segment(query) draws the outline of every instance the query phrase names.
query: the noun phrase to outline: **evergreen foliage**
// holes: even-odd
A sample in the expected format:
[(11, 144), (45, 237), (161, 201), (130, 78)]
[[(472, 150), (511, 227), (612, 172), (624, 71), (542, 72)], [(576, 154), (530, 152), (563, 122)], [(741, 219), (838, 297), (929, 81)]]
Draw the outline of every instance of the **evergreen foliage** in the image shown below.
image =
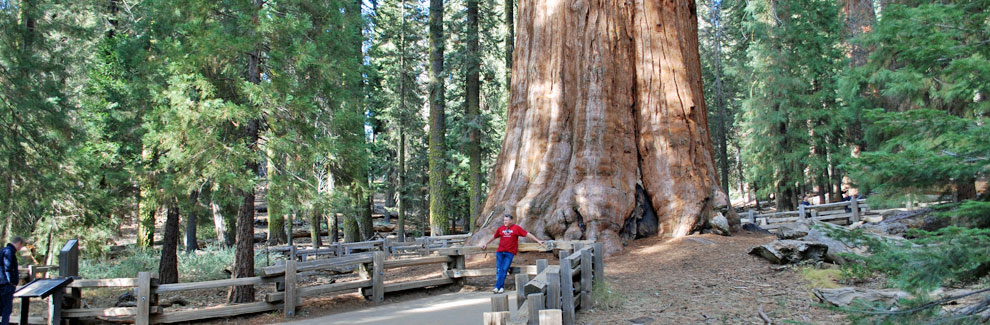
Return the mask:
[(794, 209), (801, 201), (808, 185), (818, 184), (821, 189), (830, 188), (827, 175), (841, 153), (839, 108), (836, 104), (835, 75), (841, 68), (843, 62), (839, 44), (841, 28), (836, 4), (832, 1), (819, 1), (808, 0), (788, 2), (751, 1), (746, 9), (748, 16), (744, 24), (746, 32), (753, 37), (747, 51), (748, 61), (745, 68), (749, 71), (749, 95), (743, 102), (743, 123), (748, 133), (744, 145), (744, 158), (749, 168), (747, 175), (760, 195), (774, 194), (780, 209)]

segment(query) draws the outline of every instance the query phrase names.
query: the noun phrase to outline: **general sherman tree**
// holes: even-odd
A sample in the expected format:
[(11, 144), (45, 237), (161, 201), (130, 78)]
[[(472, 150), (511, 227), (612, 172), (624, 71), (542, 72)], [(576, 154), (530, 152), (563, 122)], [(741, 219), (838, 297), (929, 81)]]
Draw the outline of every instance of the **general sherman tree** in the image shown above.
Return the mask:
[(558, 239), (590, 239), (604, 242), (609, 253), (620, 252), (622, 239), (657, 235), (675, 238), (716, 224), (716, 232), (728, 232), (728, 199), (719, 187), (703, 97), (698, 48), (696, 7), (694, 1), (541, 1), (525, 0), (519, 2), (507, 127), (501, 153), (496, 162), (490, 191), (476, 225), (483, 228), (477, 232), (476, 239), (491, 236), (497, 216), (511, 212), (524, 228)]

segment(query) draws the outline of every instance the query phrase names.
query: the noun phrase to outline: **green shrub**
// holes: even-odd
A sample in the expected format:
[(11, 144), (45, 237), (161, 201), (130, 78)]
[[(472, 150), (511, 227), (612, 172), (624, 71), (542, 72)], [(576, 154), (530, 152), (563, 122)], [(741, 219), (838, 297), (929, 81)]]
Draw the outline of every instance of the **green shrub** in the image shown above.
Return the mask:
[[(146, 271), (157, 272), (159, 267), (161, 252), (157, 250), (142, 250), (131, 247), (113, 259), (102, 258), (98, 259), (85, 259), (80, 262), (80, 275), (84, 278), (123, 278), (136, 277), (137, 273)], [(188, 282), (215, 280), (229, 278), (229, 274), (224, 269), (231, 269), (234, 262), (234, 249), (215, 246), (209, 246), (192, 254), (178, 252), (179, 282)], [(266, 259), (265, 251), (256, 252), (255, 261), (256, 269), (265, 266), (266, 260), (272, 262), (276, 261), (276, 255)]]

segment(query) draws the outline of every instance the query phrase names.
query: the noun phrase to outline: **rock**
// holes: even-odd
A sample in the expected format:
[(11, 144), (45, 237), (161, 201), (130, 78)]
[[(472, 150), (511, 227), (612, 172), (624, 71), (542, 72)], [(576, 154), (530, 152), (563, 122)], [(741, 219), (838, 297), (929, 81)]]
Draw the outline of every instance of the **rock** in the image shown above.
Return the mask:
[(869, 223), (863, 225), (862, 228), (867, 231), (878, 234), (887, 235), (902, 235), (906, 233), (908, 229), (907, 225), (897, 221), (891, 222)]
[(807, 235), (800, 238), (800, 240), (816, 242), (829, 246), (825, 256), (826, 261), (838, 264), (844, 264), (848, 260), (840, 255), (844, 253), (852, 253), (861, 254), (866, 252), (866, 248), (855, 248), (841, 241), (834, 239), (828, 235), (828, 231), (849, 231), (844, 228), (831, 224), (823, 222), (814, 222), (813, 226), (809, 229)]
[(747, 223), (742, 225), (742, 229), (746, 231), (751, 231), (749, 232), (768, 234), (768, 235), (772, 234), (771, 232), (758, 226), (758, 225), (751, 223)]
[(796, 222), (798, 223), (782, 224), (778, 229), (777, 237), (780, 239), (797, 239), (806, 236), (810, 230), (810, 226), (806, 223), (800, 222)]
[(909, 293), (894, 289), (871, 289), (851, 287), (844, 287), (842, 288), (826, 288), (814, 289), (813, 292), (820, 300), (839, 307), (846, 306), (858, 299), (867, 302), (881, 302), (887, 305), (891, 305), (895, 303), (900, 299), (909, 297)]
[(116, 302), (115, 307), (136, 307), (136, 298), (131, 291), (126, 291), (118, 297), (118, 301)]
[(716, 215), (710, 219), (710, 223), (712, 227), (712, 231), (717, 234), (722, 235), (726, 235), (726, 236), (731, 234), (731, 230), (727, 218), (720, 213), (716, 213)]
[(823, 260), (825, 255), (828, 250), (828, 246), (821, 243), (798, 240), (777, 240), (770, 243), (755, 247), (749, 252), (749, 254), (764, 258), (775, 264), (788, 264), (806, 260), (814, 262)]
[(651, 324), (654, 322), (654, 318), (648, 317), (643, 316), (645, 317), (640, 317), (632, 319), (627, 320), (631, 324), (638, 325), (642, 325)]

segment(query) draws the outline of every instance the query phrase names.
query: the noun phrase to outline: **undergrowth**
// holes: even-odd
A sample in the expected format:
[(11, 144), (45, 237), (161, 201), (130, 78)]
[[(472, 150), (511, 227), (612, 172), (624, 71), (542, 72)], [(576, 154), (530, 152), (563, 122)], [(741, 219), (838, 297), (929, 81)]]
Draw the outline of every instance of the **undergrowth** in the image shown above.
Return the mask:
[[(136, 277), (139, 272), (158, 272), (161, 253), (156, 249), (137, 249), (130, 247), (115, 258), (84, 259), (80, 263), (80, 275), (84, 278), (98, 279), (109, 278), (123, 278)], [(233, 268), (235, 249), (216, 246), (209, 246), (190, 254), (181, 251), (177, 253), (178, 260), (179, 282), (186, 282), (203, 281), (225, 279), (231, 276), (224, 270)], [(255, 263), (256, 268), (264, 267), (266, 261), (274, 262), (275, 256), (266, 259), (264, 252), (256, 252)]]
[(618, 307), (622, 305), (623, 295), (618, 291), (613, 289), (608, 281), (598, 281), (593, 285), (594, 308), (609, 309)]

